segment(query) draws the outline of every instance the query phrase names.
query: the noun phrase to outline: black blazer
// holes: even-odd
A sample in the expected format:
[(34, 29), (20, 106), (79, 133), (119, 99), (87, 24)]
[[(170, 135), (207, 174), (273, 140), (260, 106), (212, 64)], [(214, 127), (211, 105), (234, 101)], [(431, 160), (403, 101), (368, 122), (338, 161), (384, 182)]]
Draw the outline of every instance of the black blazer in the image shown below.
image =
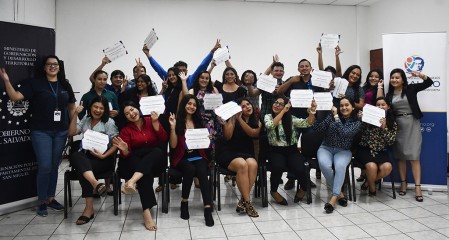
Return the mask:
[[(425, 79), (422, 83), (412, 84), (408, 85), (406, 91), (406, 95), (414, 117), (418, 119), (422, 119), (423, 115), (420, 109), (417, 98), (417, 94), (418, 92), (426, 89), (432, 85), (433, 84), (433, 80), (429, 77), (428, 76), (426, 81)], [(392, 94), (388, 94), (387, 98), (391, 103), (392, 101)]]

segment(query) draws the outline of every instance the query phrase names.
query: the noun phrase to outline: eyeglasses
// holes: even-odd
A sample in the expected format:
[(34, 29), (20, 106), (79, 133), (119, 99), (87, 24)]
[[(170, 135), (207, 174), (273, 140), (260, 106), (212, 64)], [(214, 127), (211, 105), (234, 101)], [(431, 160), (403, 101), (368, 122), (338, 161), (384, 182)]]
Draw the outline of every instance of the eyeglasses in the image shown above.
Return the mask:
[(279, 105), (277, 106), (284, 107), (285, 105), (285, 103), (280, 103), (282, 102), (275, 101), (273, 105)]
[(46, 63), (44, 64), (48, 67), (57, 67), (60, 65), (57, 63)]

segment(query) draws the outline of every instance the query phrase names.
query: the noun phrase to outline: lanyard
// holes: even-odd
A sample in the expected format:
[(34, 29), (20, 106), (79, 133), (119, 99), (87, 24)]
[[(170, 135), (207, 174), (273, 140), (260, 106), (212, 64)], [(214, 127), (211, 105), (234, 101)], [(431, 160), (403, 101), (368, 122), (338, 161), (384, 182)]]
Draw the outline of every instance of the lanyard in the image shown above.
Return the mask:
[(59, 86), (59, 82), (56, 82), (56, 92), (50, 82), (48, 80), (48, 83), (52, 91), (55, 98), (55, 109), (58, 110), (58, 94)]

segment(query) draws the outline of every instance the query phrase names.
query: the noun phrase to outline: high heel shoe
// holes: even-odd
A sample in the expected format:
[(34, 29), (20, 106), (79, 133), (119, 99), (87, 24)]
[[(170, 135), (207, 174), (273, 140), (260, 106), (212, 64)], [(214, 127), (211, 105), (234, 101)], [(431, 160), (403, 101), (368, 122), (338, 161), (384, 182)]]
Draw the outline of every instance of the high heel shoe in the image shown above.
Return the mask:
[[(288, 204), (287, 200), (283, 197), (277, 192), (270, 192), (271, 195), (276, 202), (277, 203), (281, 205), (288, 205)], [(279, 202), (277, 199), (277, 198), (279, 199), (280, 198)]]
[(240, 213), (245, 211), (244, 205), (244, 201), (243, 196), (239, 201), (236, 208), (236, 212)]
[(210, 226), (208, 227), (214, 226), (214, 221), (212, 215), (213, 208), (211, 207), (206, 207), (208, 208), (204, 208), (204, 214), (206, 226)]
[(297, 202), (302, 201), (305, 195), (306, 194), (304, 190), (300, 189), (299, 188), (295, 195), (294, 199), (294, 203), (299, 203)]
[(251, 203), (251, 201), (245, 201), (243, 202), (245, 209), (245, 210), (248, 216), (253, 217), (259, 217), (258, 213), (254, 208)]
[(181, 205), (180, 210), (181, 210), (180, 217), (185, 220), (188, 220), (190, 216), (189, 214), (188, 205), (188, 201), (181, 201)]
[(416, 201), (421, 202), (423, 202), (423, 196), (421, 190), (421, 186), (420, 184), (416, 185), (415, 183), (415, 193), (417, 189), (416, 189), (418, 186), (421, 193), (421, 195), (416, 195), (415, 197)]
[[(401, 196), (405, 196), (406, 195), (407, 185), (406, 180), (401, 180), (401, 188), (398, 194)], [(405, 190), (402, 190), (402, 185), (404, 184), (405, 186)]]

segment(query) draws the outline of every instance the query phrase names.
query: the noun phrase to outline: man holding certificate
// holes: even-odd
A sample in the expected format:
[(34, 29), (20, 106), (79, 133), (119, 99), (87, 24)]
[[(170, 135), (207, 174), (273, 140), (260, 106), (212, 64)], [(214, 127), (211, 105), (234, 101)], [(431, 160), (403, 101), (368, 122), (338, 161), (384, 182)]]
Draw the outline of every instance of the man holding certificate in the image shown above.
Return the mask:
[[(179, 108), (178, 115), (175, 120), (175, 115), (171, 113), (169, 118), (170, 128), (170, 135), (169, 139), (170, 147), (170, 155), (171, 167), (181, 172), (183, 177), (182, 186), (182, 196), (180, 209), (181, 211), (180, 217), (187, 221), (190, 217), (188, 207), (188, 201), (194, 176), (198, 178), (203, 199), (204, 209), (205, 224), (210, 227), (214, 225), (214, 221), (212, 215), (213, 210), (212, 205), (212, 198), (210, 188), (210, 184), (208, 180), (208, 157), (204, 148), (208, 148), (210, 142), (207, 129), (205, 129), (202, 121), (199, 101), (195, 96), (188, 94), (182, 98)], [(191, 137), (187, 138), (187, 130)], [(204, 132), (207, 134), (204, 137)]]

